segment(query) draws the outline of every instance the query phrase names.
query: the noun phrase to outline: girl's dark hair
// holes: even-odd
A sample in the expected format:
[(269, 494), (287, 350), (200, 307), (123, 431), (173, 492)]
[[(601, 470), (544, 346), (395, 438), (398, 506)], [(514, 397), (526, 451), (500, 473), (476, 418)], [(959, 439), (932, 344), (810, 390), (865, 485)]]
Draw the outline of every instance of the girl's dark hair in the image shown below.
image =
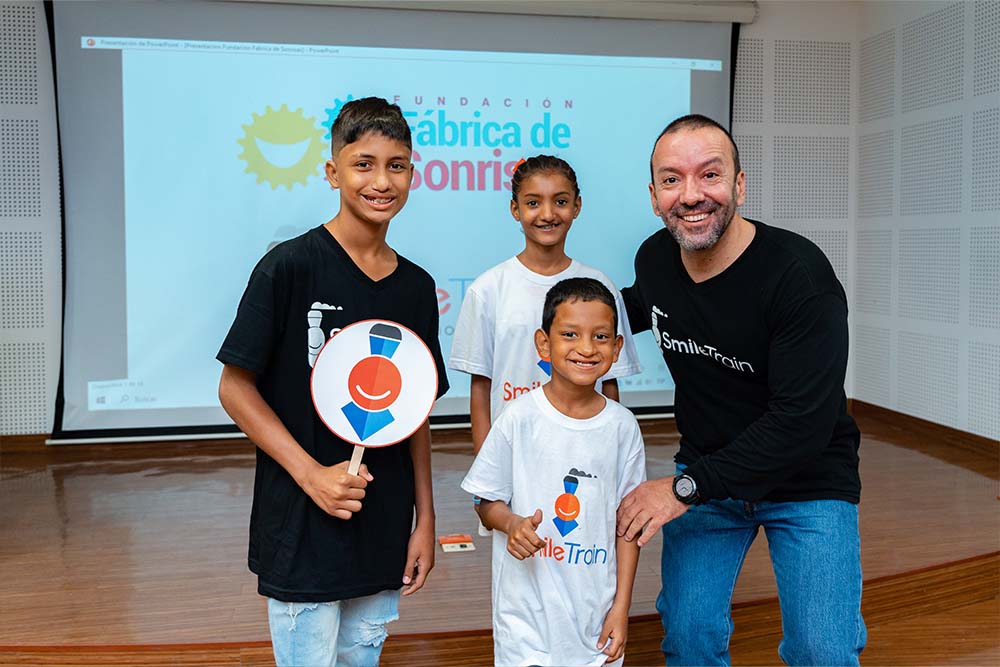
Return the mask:
[(551, 172), (563, 174), (571, 183), (575, 192), (574, 197), (580, 197), (580, 191), (575, 172), (567, 162), (561, 158), (549, 155), (538, 155), (526, 159), (519, 165), (512, 176), (511, 183), (512, 200), (516, 202), (523, 180), (537, 173), (546, 173)]
[(353, 143), (369, 132), (373, 132), (402, 143), (412, 149), (411, 133), (407, 122), (403, 116), (399, 106), (377, 97), (367, 97), (348, 102), (342, 108), (331, 128), (331, 151), (334, 159), (344, 146)]
[(618, 312), (614, 296), (604, 284), (594, 278), (584, 277), (563, 279), (557, 283), (547, 292), (543, 308), (542, 321), (542, 330), (549, 335), (557, 307), (563, 303), (581, 301), (588, 302), (597, 301), (609, 306), (612, 310), (615, 333), (618, 329)]

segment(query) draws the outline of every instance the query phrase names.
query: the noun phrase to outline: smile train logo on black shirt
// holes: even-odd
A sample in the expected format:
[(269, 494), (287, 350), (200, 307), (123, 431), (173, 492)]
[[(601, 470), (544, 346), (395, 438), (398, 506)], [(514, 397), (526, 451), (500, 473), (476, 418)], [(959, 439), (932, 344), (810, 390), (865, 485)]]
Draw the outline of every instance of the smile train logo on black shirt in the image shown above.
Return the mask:
[(682, 340), (671, 337), (667, 331), (660, 328), (660, 320), (667, 320), (667, 314), (654, 305), (651, 310), (651, 327), (658, 345), (664, 353), (669, 351), (686, 354), (699, 354), (711, 358), (729, 368), (741, 372), (756, 373), (749, 362), (739, 360), (733, 357), (723, 355), (714, 346), (698, 343), (689, 338)]

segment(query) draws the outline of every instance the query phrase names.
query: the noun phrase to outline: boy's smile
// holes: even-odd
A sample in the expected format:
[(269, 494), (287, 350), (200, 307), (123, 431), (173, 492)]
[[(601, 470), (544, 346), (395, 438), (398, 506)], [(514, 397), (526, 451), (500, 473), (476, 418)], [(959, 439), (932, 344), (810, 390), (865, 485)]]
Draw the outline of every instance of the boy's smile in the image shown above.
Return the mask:
[(551, 360), (553, 383), (566, 382), (576, 386), (593, 388), (599, 379), (606, 374), (617, 359), (624, 340), (615, 331), (613, 309), (601, 301), (585, 301), (578, 299), (558, 304), (548, 335), (540, 329), (536, 334), (536, 344), (539, 354)]
[(402, 208), (408, 197), (413, 171), (410, 148), (401, 142), (370, 131), (354, 142), (344, 146), (333, 159), (326, 162), (327, 181), (341, 193), (341, 211), (339, 215), (356, 222), (380, 225), (388, 223)]

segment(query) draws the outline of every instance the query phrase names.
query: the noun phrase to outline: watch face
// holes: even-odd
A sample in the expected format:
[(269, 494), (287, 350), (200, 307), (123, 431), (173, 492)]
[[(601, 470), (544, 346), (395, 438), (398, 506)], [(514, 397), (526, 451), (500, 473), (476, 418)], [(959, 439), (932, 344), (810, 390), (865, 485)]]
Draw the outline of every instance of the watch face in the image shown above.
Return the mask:
[(693, 481), (690, 478), (681, 476), (677, 478), (675, 482), (675, 490), (678, 496), (682, 498), (688, 498), (692, 496), (695, 490)]

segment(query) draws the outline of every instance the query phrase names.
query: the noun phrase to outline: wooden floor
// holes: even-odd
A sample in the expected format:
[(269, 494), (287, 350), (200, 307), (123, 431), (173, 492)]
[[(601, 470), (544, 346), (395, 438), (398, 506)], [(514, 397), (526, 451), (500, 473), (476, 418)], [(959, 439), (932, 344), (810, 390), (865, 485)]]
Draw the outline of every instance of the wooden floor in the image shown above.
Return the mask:
[[(225, 664), (272, 665), (263, 602), (246, 567), (246, 534), (253, 474), (253, 449), (245, 442), (46, 447), (31, 439), (7, 437), (0, 445), (0, 664)], [(1000, 664), (1000, 612), (998, 608), (1000, 537), (998, 445), (972, 441), (871, 409), (858, 415), (863, 431), (861, 529), (865, 586), (864, 613), (870, 629), (865, 664)], [(401, 603), (401, 620), (393, 624), (382, 662), (388, 665), (462, 665), (491, 663), (488, 539), (476, 537), (476, 552), (440, 555), (425, 590)], [(734, 596), (733, 660), (738, 664), (776, 664), (780, 622), (764, 536), (752, 547)], [(439, 533), (476, 531), (469, 500), (457, 485), (471, 462), (468, 431), (434, 432), (435, 495)], [(636, 584), (627, 665), (663, 664), (657, 647), (662, 634), (652, 603), (658, 590), (658, 541), (643, 550)], [(671, 421), (644, 423), (650, 477), (670, 474), (678, 440)]]

